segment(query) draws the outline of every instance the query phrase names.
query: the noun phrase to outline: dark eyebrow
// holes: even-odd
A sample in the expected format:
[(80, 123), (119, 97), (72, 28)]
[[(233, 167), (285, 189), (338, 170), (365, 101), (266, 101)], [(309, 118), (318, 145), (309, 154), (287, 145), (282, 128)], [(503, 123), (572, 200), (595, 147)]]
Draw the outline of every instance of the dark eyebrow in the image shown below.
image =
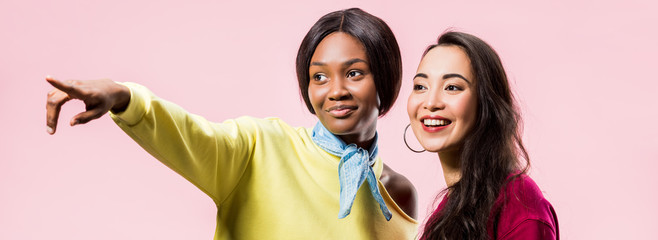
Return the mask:
[(445, 79), (454, 78), (460, 78), (464, 80), (469, 84), (471, 84), (471, 82), (463, 76), (459, 74), (454, 73), (451, 73), (443, 75), (442, 79), (447, 80)]
[(427, 78), (429, 77), (425, 74), (423, 73), (419, 73), (415, 75), (414, 78), (414, 79), (419, 77), (423, 78)]
[[(353, 58), (355, 59), (351, 59), (342, 64), (343, 66), (347, 67), (359, 62), (367, 63), (365, 60), (357, 58)], [(327, 64), (323, 62), (312, 62), (311, 61), (310, 66), (326, 66)]]
[[(452, 78), (460, 78), (464, 80), (469, 84), (471, 84), (471, 82), (467, 79), (461, 75), (459, 74), (454, 73), (451, 73), (443, 75), (442, 79), (444, 80)], [(421, 73), (419, 73), (414, 76), (414, 79), (419, 77), (424, 78), (428, 78), (427, 74)]]
[(367, 62), (365, 60), (357, 58), (356, 58), (348, 60), (344, 64), (343, 62), (343, 66), (347, 67), (359, 62), (366, 63), (367, 65)]

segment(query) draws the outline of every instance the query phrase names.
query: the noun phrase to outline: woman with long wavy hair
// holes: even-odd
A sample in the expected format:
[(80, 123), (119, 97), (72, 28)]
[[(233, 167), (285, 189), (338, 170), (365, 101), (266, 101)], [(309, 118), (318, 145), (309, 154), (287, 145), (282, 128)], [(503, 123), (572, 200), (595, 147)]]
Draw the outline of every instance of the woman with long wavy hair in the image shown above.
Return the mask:
[(427, 221), (419, 239), (559, 239), (558, 223), (554, 209), (544, 197), (535, 182), (526, 175), (529, 164), (529, 157), (523, 145), (519, 129), (521, 118), (509, 85), (507, 77), (497, 53), (486, 43), (473, 35), (459, 32), (447, 32), (440, 36), (437, 43), (428, 47), (424, 54), (413, 81), (413, 90), (407, 103), (411, 129), (425, 150), (438, 153), (447, 186), (442, 192), (443, 197), (437, 208)]

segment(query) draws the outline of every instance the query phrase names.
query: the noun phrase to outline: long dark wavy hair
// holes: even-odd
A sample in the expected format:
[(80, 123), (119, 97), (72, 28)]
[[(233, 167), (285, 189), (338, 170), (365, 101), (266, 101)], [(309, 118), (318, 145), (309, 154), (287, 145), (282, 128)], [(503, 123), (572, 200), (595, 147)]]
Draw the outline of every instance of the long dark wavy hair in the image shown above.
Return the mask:
[(439, 36), (437, 44), (428, 47), (423, 56), (436, 46), (458, 46), (467, 54), (476, 80), (477, 104), (477, 117), (473, 128), (465, 138), (459, 161), (461, 174), (460, 180), (440, 193), (437, 199), (447, 194), (444, 207), (429, 218), (424, 227), (421, 238), (425, 240), (442, 239), (488, 239), (487, 224), (499, 213), (500, 209), (495, 209), (494, 204), (506, 184), (526, 172), (529, 167), (529, 157), (522, 142), (520, 129), (521, 117), (509, 85), (507, 76), (497, 53), (485, 42), (477, 37), (466, 33), (450, 31)]

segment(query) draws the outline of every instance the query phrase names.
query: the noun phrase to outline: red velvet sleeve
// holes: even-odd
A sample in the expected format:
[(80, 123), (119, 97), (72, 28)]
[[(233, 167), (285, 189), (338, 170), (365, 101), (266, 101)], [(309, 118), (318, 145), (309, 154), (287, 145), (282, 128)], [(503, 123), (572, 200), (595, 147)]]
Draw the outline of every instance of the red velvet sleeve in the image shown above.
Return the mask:
[(548, 224), (538, 220), (529, 219), (524, 221), (517, 226), (511, 231), (501, 238), (501, 240), (551, 240), (556, 240), (556, 231)]

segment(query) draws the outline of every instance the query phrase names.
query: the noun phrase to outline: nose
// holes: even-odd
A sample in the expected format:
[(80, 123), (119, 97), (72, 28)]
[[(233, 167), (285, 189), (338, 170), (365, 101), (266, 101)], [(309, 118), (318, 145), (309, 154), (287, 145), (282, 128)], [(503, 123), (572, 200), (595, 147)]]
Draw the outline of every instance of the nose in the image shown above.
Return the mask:
[(337, 101), (349, 99), (352, 96), (347, 88), (346, 83), (347, 79), (343, 78), (337, 78), (332, 81), (329, 81), (330, 86), (330, 90), (328, 94), (328, 97), (330, 100)]
[(443, 110), (446, 106), (443, 98), (441, 89), (435, 89), (437, 88), (430, 90), (423, 104), (423, 108), (428, 110), (433, 111)]

